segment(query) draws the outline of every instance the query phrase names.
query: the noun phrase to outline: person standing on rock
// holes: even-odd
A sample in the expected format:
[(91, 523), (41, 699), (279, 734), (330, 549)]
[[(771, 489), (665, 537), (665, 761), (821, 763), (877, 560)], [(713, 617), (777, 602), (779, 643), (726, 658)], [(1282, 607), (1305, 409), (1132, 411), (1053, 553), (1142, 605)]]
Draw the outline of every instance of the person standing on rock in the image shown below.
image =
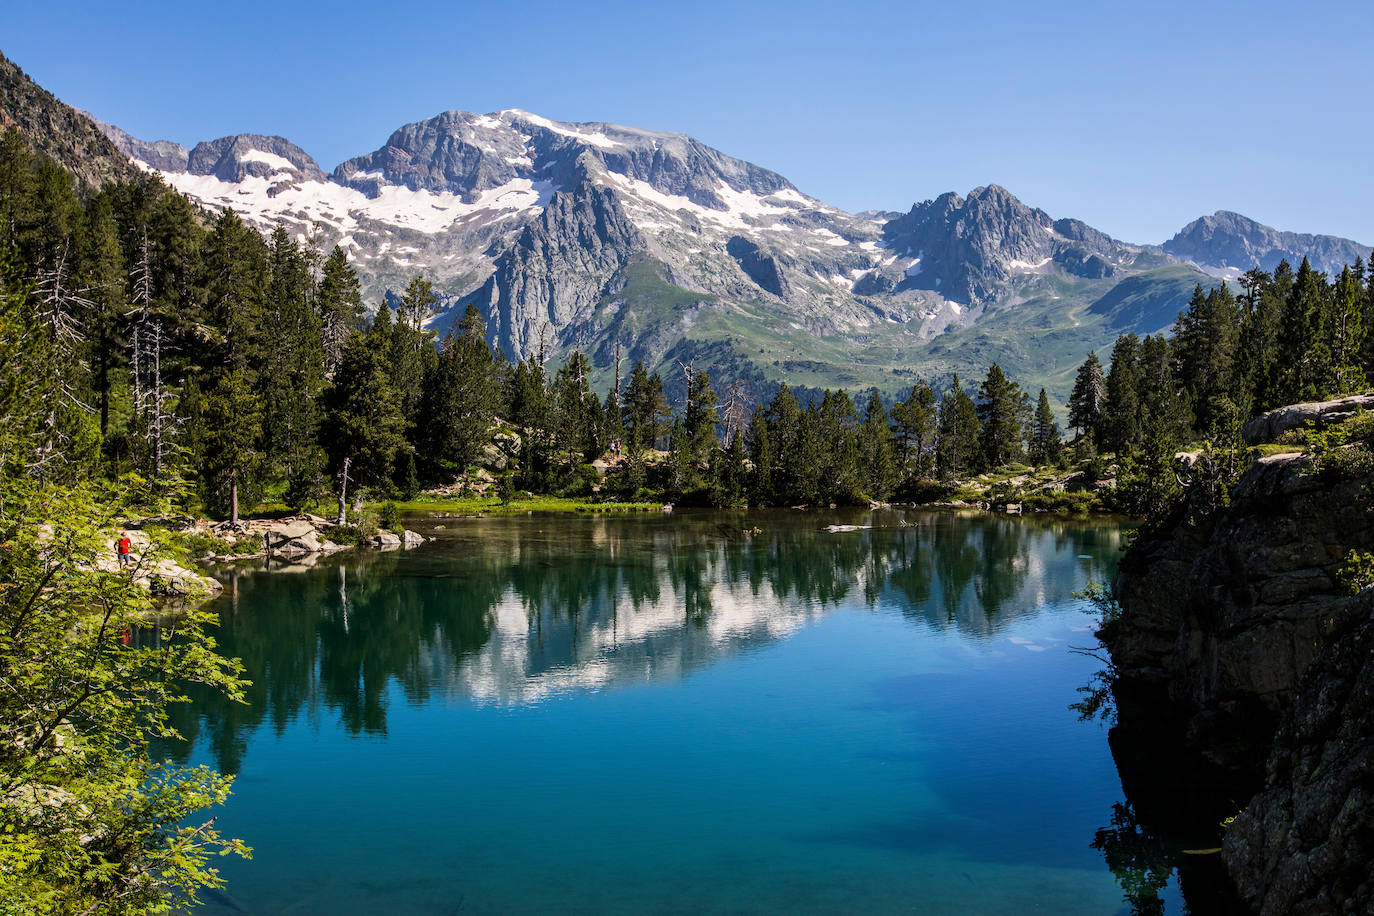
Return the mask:
[(131, 556), (131, 541), (126, 532), (121, 532), (121, 536), (116, 543), (116, 551), (119, 564), (121, 569), (127, 568), (130, 562)]

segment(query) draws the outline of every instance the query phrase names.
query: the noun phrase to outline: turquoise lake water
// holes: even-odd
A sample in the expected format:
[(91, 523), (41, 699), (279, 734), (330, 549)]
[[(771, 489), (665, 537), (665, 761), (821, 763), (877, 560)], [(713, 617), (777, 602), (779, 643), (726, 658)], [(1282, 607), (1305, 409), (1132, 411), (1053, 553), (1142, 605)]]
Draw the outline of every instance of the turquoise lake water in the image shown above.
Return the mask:
[[(1124, 798), (1103, 726), (1068, 709), (1102, 664), (1070, 649), (1093, 645), (1091, 608), (1072, 594), (1091, 580), (1109, 580), (1123, 539), (1115, 523), (890, 510), (876, 512), (678, 513), (671, 516), (432, 519), (434, 542), (404, 553), (342, 555), (308, 566), (223, 570), (221, 648), (243, 660), (254, 683), (246, 707), (203, 696), (177, 715), (189, 742), (174, 754), (239, 774), (218, 826), (254, 847), (253, 860), (220, 859), (229, 887), (212, 895), (205, 912), (269, 914), (484, 913), (1131, 913), (1121, 885), (1092, 842)], [(1173, 880), (1166, 886), (1138, 912), (1184, 912)], [(876, 527), (840, 533), (817, 530), (831, 521)]]

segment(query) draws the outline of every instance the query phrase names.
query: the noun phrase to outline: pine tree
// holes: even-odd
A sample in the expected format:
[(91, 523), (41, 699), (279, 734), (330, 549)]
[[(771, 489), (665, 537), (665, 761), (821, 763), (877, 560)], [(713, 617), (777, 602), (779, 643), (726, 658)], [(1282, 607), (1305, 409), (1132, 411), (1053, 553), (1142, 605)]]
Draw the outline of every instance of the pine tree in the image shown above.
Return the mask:
[(685, 402), (683, 427), (688, 460), (695, 465), (700, 465), (709, 459), (712, 451), (717, 447), (716, 426), (719, 419), (716, 407), (716, 394), (712, 387), (709, 374), (702, 369), (691, 374)]
[(918, 478), (929, 473), (933, 464), (931, 450), (935, 440), (938, 415), (937, 401), (933, 389), (924, 382), (918, 382), (911, 390), (907, 398), (894, 406), (892, 414), (896, 433), (896, 461), (898, 478), (904, 480), (908, 475)]
[(1060, 433), (1046, 391), (1042, 388), (1040, 392), (1030, 435), (1030, 461), (1036, 465), (1046, 465), (1058, 461), (1062, 445)]
[(278, 477), (289, 479), (316, 476), (316, 399), (324, 384), (324, 357), (320, 321), (312, 300), (314, 286), (306, 256), (279, 225), (270, 237), (269, 274), (264, 299), (262, 331), (271, 344), (264, 347), (258, 387), (263, 400), (263, 446), (269, 466)]
[(791, 502), (804, 497), (809, 481), (805, 480), (805, 472), (807, 442), (804, 434), (802, 413), (799, 403), (786, 384), (783, 384), (767, 408), (768, 438), (773, 459), (769, 475), (773, 498), (780, 502)]
[(358, 276), (337, 244), (325, 261), (315, 296), (316, 305), (320, 318), (325, 372), (331, 376), (337, 368), (342, 357), (343, 346), (348, 334), (359, 326), (362, 310)]
[(1287, 292), (1292, 282), (1291, 267), (1282, 260), (1272, 275), (1254, 269), (1242, 278), (1246, 289), (1247, 318), (1242, 327), (1239, 345), (1240, 370), (1252, 410), (1263, 411), (1279, 405), (1281, 398), (1280, 339)]
[(1321, 333), (1322, 304), (1325, 283), (1323, 277), (1313, 269), (1305, 256), (1299, 268), (1286, 298), (1282, 318), (1282, 330), (1278, 352), (1280, 398), (1286, 403), (1315, 399), (1319, 394), (1326, 368), (1327, 359)]
[(1365, 386), (1365, 376), (1360, 359), (1366, 332), (1365, 291), (1350, 268), (1345, 267), (1332, 290), (1330, 316), (1325, 327), (1325, 346), (1330, 356), (1330, 375), (1326, 388), (1336, 394), (1351, 392)]
[(858, 414), (848, 394), (842, 390), (826, 390), (817, 411), (807, 413), (809, 424), (807, 440), (813, 451), (813, 461), (820, 473), (807, 475), (818, 484), (815, 492), (810, 498), (816, 501), (852, 504), (865, 495), (865, 474), (861, 464), (861, 451), (858, 440), (860, 426)]
[(979, 449), (979, 431), (977, 409), (972, 399), (963, 391), (956, 373), (952, 380), (951, 387), (941, 400), (936, 449), (937, 472), (942, 480), (949, 480), (970, 470), (977, 458)]
[(716, 397), (708, 372), (696, 370), (689, 365), (683, 369), (686, 380), (685, 398), (678, 421), (674, 424), (671, 447), (671, 462), (675, 487), (684, 494), (698, 490), (707, 482), (704, 473), (713, 460), (717, 446), (715, 429), (719, 418), (715, 403)]
[(507, 377), (505, 400), (508, 418), (517, 428), (521, 437), (520, 458), (521, 471), (526, 487), (534, 487), (538, 481), (544, 480), (550, 469), (552, 453), (552, 399), (542, 363), (533, 355), (518, 363)]
[(661, 377), (656, 373), (651, 377), (641, 362), (636, 362), (626, 389), (622, 412), (628, 453), (633, 457), (638, 457), (645, 449), (652, 448), (662, 429), (663, 418), (669, 413)]
[(711, 475), (716, 493), (716, 504), (725, 507), (738, 507), (747, 505), (749, 484), (748, 478), (747, 453), (744, 442), (744, 431), (739, 431), (732, 437), (728, 449), (716, 450)]
[(575, 349), (567, 362), (559, 370), (554, 379), (554, 432), (557, 450), (563, 453), (568, 464), (574, 465), (595, 460), (600, 454), (601, 433), (596, 422), (600, 413), (598, 400), (591, 391), (588, 377), (590, 366), (585, 356), (579, 349)]
[(391, 329), (391, 344), (390, 361), (393, 387), (397, 393), (410, 438), (418, 438), (419, 413), (425, 378), (432, 371), (437, 358), (437, 352), (434, 347), (434, 332), (427, 327), (439, 297), (434, 293), (432, 283), (422, 275), (418, 275), (409, 282), (398, 303)]
[(321, 442), (325, 449), (332, 469), (340, 481), (340, 503), (341, 515), (349, 487), (385, 486), (389, 483), (395, 453), (404, 446), (404, 422), (396, 392), (392, 386), (386, 358), (379, 348), (386, 338), (354, 332), (346, 341), (339, 367), (331, 384), (322, 397)]
[(476, 307), (470, 304), (462, 321), (446, 338), (434, 368), (425, 383), (420, 412), (421, 439), (424, 444), (426, 458), (435, 473), (459, 473), (475, 459), (487, 440), (488, 431), (498, 407), (497, 366), (485, 339), (485, 328)]
[(120, 367), (123, 350), (122, 317), (127, 301), (124, 260), (109, 194), (100, 194), (90, 202), (86, 211), (82, 235), (80, 277), (90, 305), (84, 323), (89, 350), (94, 400), (98, 404), (102, 437), (109, 435), (110, 403), (113, 372)]
[(1163, 334), (1146, 336), (1140, 344), (1137, 360), (1138, 398), (1143, 426), (1158, 421), (1173, 435), (1182, 437), (1191, 426), (1193, 418), (1175, 381), (1172, 346)]
[(227, 514), (232, 525), (237, 525), (241, 504), (255, 500), (260, 491), (263, 456), (261, 447), (262, 429), (261, 401), (251, 384), (249, 371), (234, 366), (217, 371), (211, 384), (202, 394), (192, 393), (192, 445), (197, 462), (202, 494), (207, 504)]
[(11, 126), (0, 137), (0, 249), (7, 251), (18, 249), (23, 228), (32, 218), (34, 186), (34, 158), (21, 134)]
[(1069, 422), (1079, 435), (1096, 435), (1100, 425), (1103, 406), (1106, 400), (1106, 382), (1101, 364), (1095, 352), (1090, 351), (1086, 360), (1079, 368), (1069, 402)]
[(893, 434), (888, 422), (887, 412), (876, 389), (872, 389), (865, 407), (863, 426), (859, 436), (861, 462), (866, 493), (875, 500), (886, 500), (896, 482), (897, 468)]
[(1137, 362), (1140, 346), (1138, 337), (1133, 333), (1119, 336), (1113, 349), (1110, 368), (1106, 382), (1107, 396), (1103, 407), (1101, 444), (1104, 450), (1120, 454), (1139, 444), (1143, 433), (1139, 395), (1139, 368)]
[(264, 334), (264, 298), (268, 270), (266, 245), (259, 233), (242, 222), (231, 208), (221, 214), (205, 243), (203, 251), (207, 320), (221, 335), (217, 351), (209, 355), (209, 363), (242, 374), (250, 387), (256, 383), (256, 372), (261, 363)]
[(776, 498), (773, 482), (774, 459), (767, 418), (763, 407), (757, 407), (752, 413), (748, 429), (747, 440), (749, 459), (752, 465), (749, 490), (749, 502), (753, 505), (766, 505), (773, 504)]
[(1198, 427), (1209, 430), (1223, 418), (1234, 413), (1240, 392), (1235, 369), (1236, 353), (1239, 341), (1241, 313), (1225, 282), (1204, 294), (1200, 286), (1196, 287), (1186, 311), (1179, 314), (1173, 329), (1174, 378), (1183, 381)]
[(1007, 379), (999, 364), (994, 362), (979, 390), (977, 413), (980, 429), (979, 448), (983, 467), (998, 468), (1021, 457), (1022, 424), (1021, 419), (1028, 398), (1019, 385)]

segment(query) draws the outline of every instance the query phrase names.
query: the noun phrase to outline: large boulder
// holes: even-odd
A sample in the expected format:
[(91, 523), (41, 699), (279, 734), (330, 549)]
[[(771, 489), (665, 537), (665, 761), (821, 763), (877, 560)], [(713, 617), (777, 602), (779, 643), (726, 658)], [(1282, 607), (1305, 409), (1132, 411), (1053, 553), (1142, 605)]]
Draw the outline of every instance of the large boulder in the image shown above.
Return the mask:
[(1347, 419), (1361, 411), (1374, 409), (1374, 393), (1365, 393), (1322, 402), (1299, 403), (1278, 408), (1250, 420), (1243, 426), (1242, 435), (1247, 444), (1257, 444), (1276, 441), (1284, 432), (1303, 428), (1309, 424), (1318, 429)]
[(388, 530), (382, 530), (372, 537), (370, 541), (371, 546), (380, 550), (394, 550), (403, 547), (403, 538), (392, 531)]

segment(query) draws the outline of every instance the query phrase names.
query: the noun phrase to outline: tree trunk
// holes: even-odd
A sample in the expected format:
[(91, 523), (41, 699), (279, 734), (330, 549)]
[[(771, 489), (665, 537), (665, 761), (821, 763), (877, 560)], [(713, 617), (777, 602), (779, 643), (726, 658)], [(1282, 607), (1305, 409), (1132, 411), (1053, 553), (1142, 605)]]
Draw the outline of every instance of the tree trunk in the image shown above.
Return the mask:
[(342, 527), (346, 522), (346, 517), (348, 472), (351, 461), (349, 457), (344, 457), (343, 466), (340, 478), (340, 484), (338, 502), (338, 510), (336, 524)]
[(237, 528), (239, 520), (238, 501), (238, 471), (236, 467), (231, 472), (230, 498), (231, 506), (231, 526)]

